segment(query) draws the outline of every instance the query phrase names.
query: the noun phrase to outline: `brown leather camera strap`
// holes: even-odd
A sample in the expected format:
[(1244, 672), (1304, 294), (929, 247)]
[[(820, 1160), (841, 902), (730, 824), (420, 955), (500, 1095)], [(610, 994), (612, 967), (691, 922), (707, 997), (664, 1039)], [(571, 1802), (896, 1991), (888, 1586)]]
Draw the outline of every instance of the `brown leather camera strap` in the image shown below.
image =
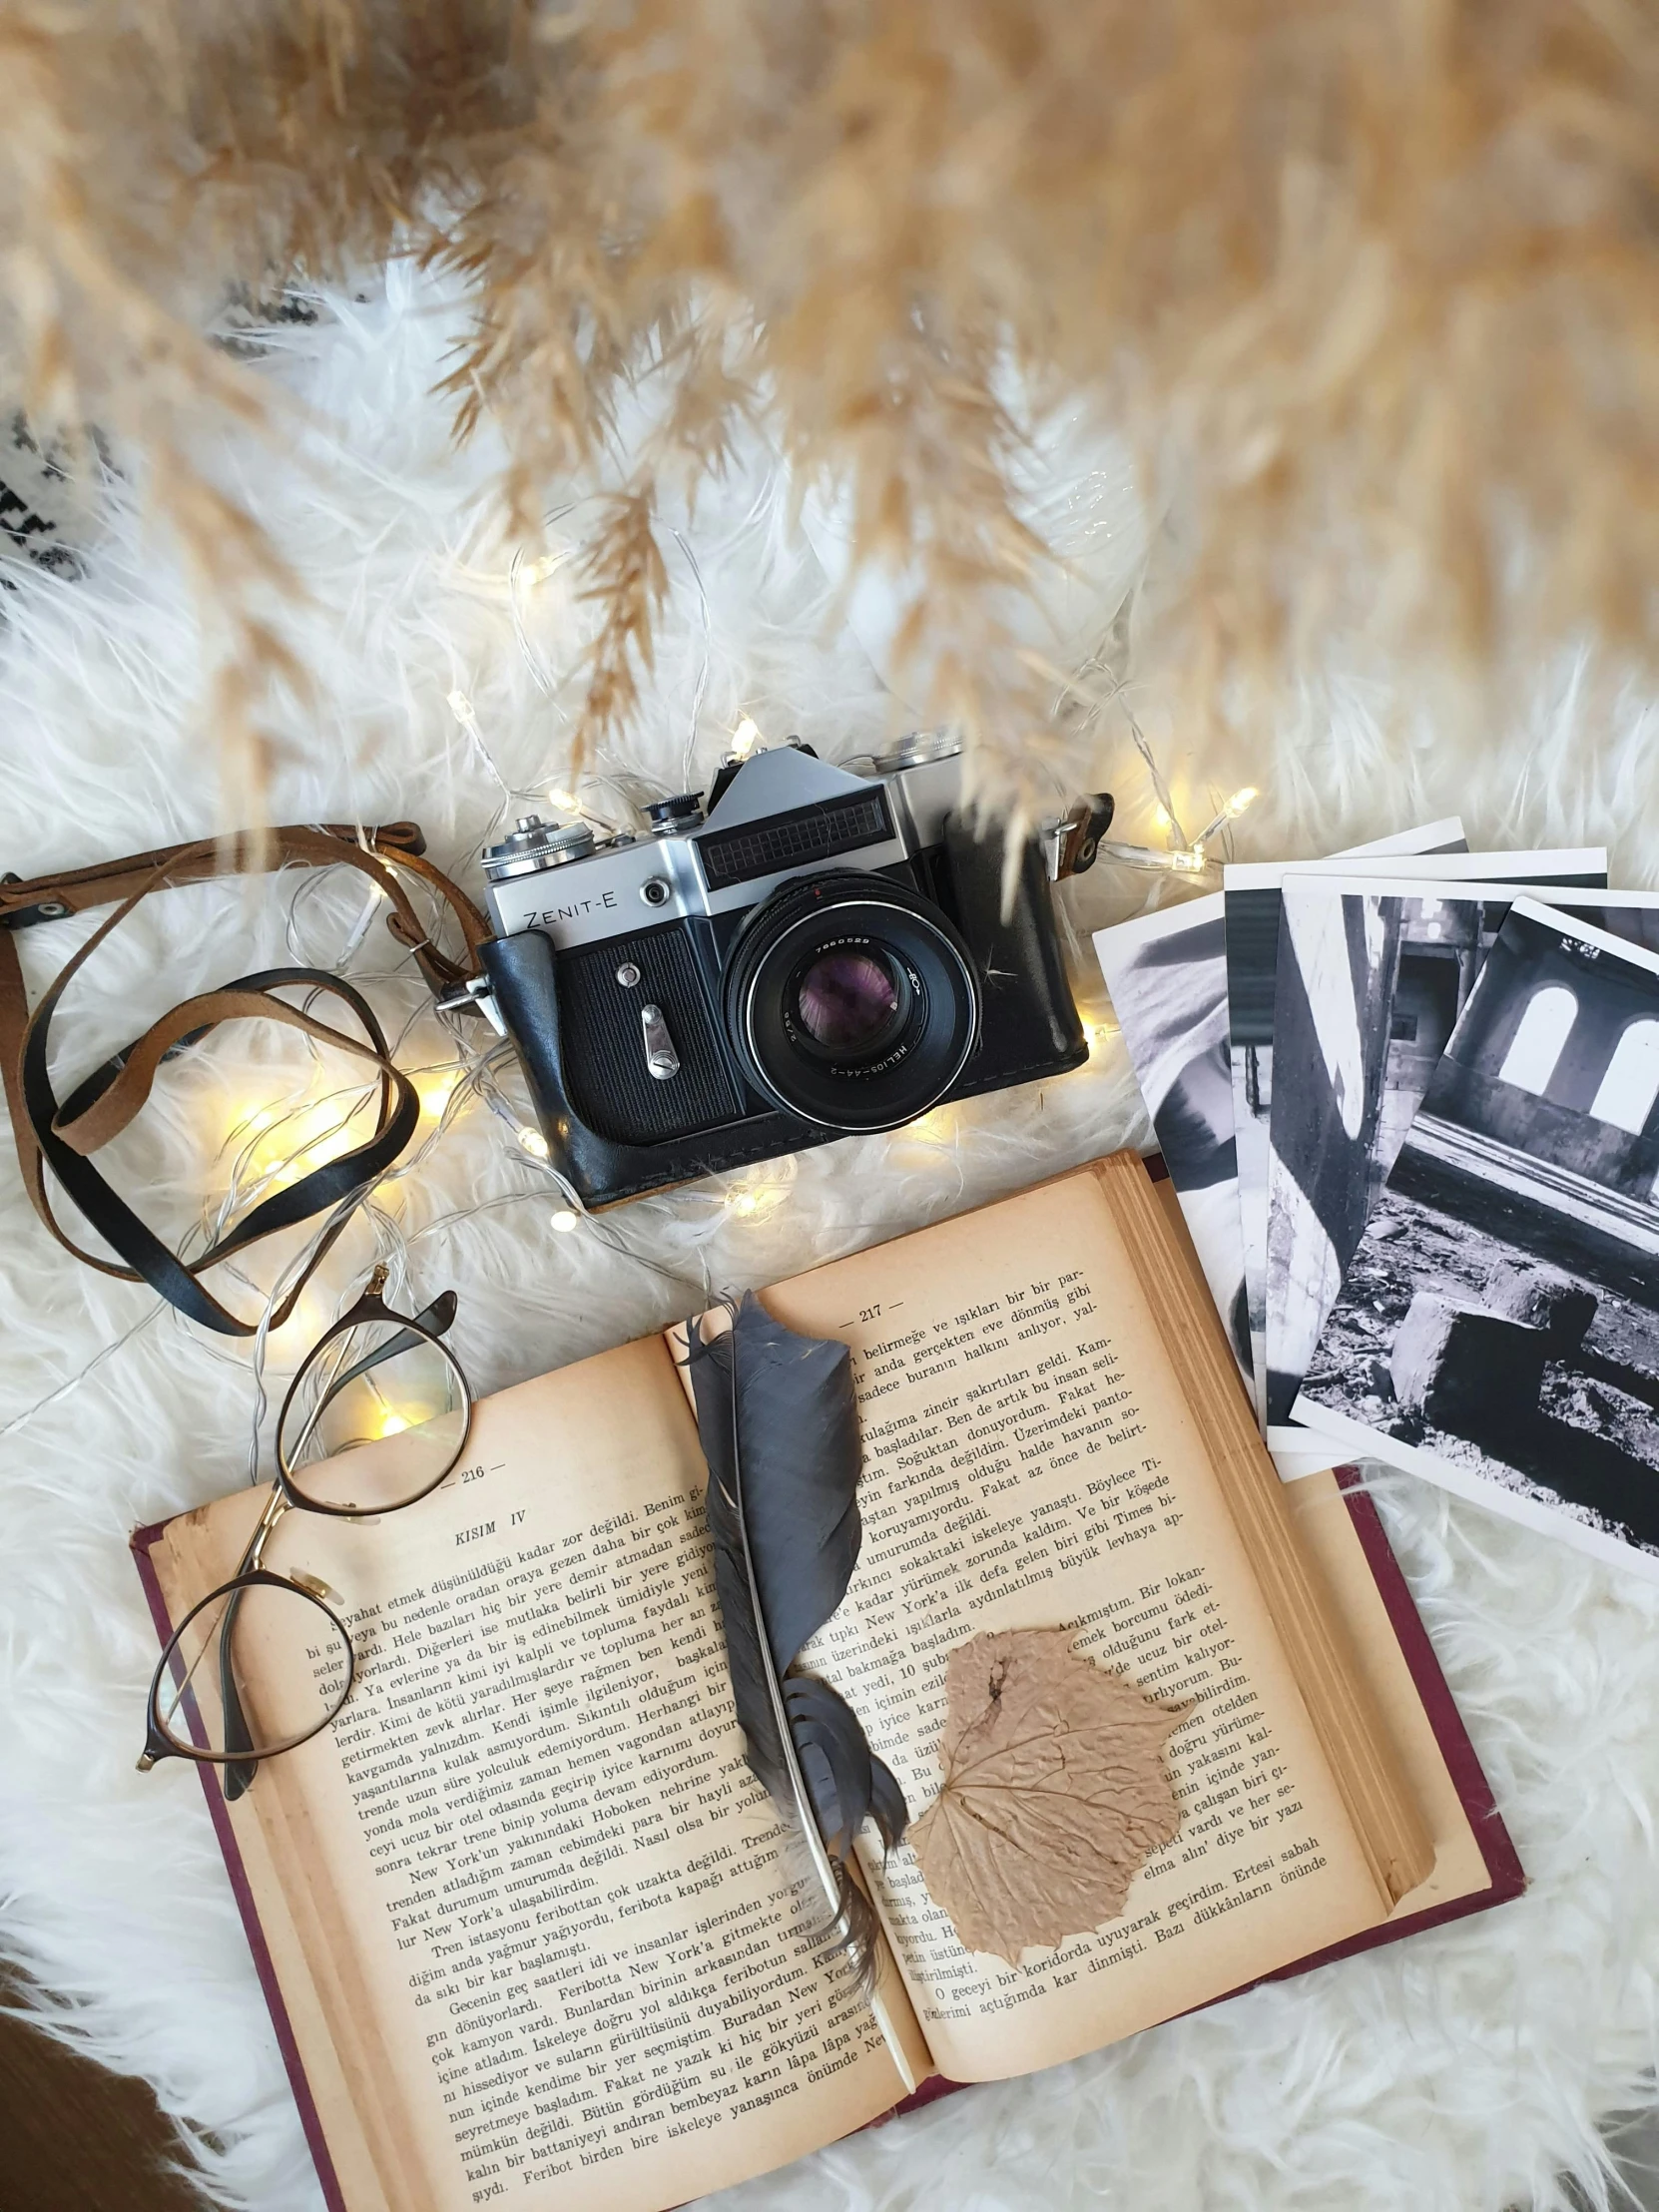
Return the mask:
[[(42, 1223), (65, 1249), (108, 1276), (146, 1281), (191, 1318), (223, 1335), (249, 1336), (259, 1327), (232, 1314), (198, 1280), (204, 1272), (268, 1236), (331, 1209), (381, 1176), (409, 1142), (420, 1112), (414, 1088), (396, 1068), (374, 1011), (354, 987), (323, 969), (284, 967), (251, 975), (182, 1003), (59, 1100), (49, 1075), (49, 1024), (70, 981), (107, 937), (151, 890), (283, 864), (353, 866), (375, 882), (391, 902), (387, 928), (414, 956), (434, 993), (476, 973), (476, 946), (490, 931), (484, 915), (424, 854), (419, 827), (404, 823), (360, 832), (350, 826), (293, 826), (233, 842), (203, 840), (49, 877), (0, 879), (0, 1070), (26, 1188)], [(189, 1264), (171, 1252), (107, 1183), (88, 1157), (127, 1127), (146, 1103), (162, 1060), (224, 1020), (273, 1018), (379, 1068), (376, 1127), (367, 1140), (257, 1204), (229, 1235)], [(15, 939), (17, 929), (116, 902), (117, 908), (72, 957), (30, 1013)], [(463, 949), (457, 959), (434, 945), (399, 873), (414, 876), (438, 892), (459, 925)], [(127, 1265), (103, 1259), (77, 1244), (53, 1216), (47, 1168), (88, 1222)], [(338, 999), (363, 1034), (336, 1027), (276, 994), (291, 988)], [(279, 1327), (344, 1222), (326, 1234), (271, 1320)]]

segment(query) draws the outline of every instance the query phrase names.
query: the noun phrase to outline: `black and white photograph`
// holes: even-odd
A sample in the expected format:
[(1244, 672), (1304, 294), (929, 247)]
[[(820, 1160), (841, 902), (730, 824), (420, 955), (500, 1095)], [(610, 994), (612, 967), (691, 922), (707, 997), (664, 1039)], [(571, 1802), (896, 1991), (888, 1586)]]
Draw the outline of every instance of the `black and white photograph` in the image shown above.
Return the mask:
[(1533, 861), (1508, 881), (1424, 888), (1414, 877), (1367, 884), (1338, 877), (1286, 876), (1274, 1022), (1280, 1065), (1293, 1073), (1273, 1102), (1269, 1167), (1267, 1393), (1270, 1442), (1285, 1429), (1304, 1372), (1374, 1205), (1513, 898), (1525, 894), (1581, 914), (1619, 936), (1646, 943), (1659, 923), (1659, 896), (1600, 892), (1592, 905), (1570, 882), (1543, 882)]
[[(1229, 863), (1224, 872), (1226, 936), (1226, 988), (1229, 1007), (1229, 1069), (1237, 1147), (1240, 1224), (1254, 1393), (1259, 1424), (1266, 1432), (1268, 1159), (1273, 1086), (1275, 989), (1280, 929), (1280, 898), (1289, 863)], [(1333, 856), (1363, 872), (1370, 857), (1384, 865), (1394, 856), (1462, 853), (1466, 845), (1460, 820), (1449, 818)]]
[(1659, 952), (1648, 907), (1637, 944), (1576, 915), (1522, 897), (1510, 907), (1402, 1142), (1322, 1334), (1295, 1408), (1298, 1419), (1659, 1578)]
[(1174, 905), (1095, 932), (1093, 941), (1135, 1074), (1190, 1235), (1244, 1378), (1251, 1381), (1250, 1342), (1246, 1315), (1229, 1054), (1229, 1018), (1223, 894), (1218, 893)]
[[(1098, 931), (1093, 940), (1113, 1005), (1178, 1203), (1247, 1389), (1254, 1391), (1244, 1280), (1229, 1048), (1229, 1018), (1222, 893), (1185, 901)], [(1289, 1479), (1326, 1468), (1332, 1456), (1319, 1440), (1293, 1431), (1273, 1451), (1280, 1474)]]

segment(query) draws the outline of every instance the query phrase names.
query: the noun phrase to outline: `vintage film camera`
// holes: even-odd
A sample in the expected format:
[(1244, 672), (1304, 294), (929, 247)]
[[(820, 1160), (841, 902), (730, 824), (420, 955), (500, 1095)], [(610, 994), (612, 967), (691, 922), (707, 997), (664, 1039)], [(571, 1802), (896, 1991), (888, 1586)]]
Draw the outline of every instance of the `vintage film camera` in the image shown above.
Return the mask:
[(824, 762), (795, 742), (722, 767), (705, 815), (697, 795), (665, 798), (649, 808), (650, 833), (598, 839), (588, 825), (550, 826), (531, 816), (482, 855), (497, 934), (480, 948), (484, 975), (469, 988), (521, 1057), (552, 1164), (591, 1208), (860, 1132), (896, 1128), (940, 1102), (1050, 1076), (1082, 1064), (1087, 1051), (1057, 938), (1049, 883), (1088, 866), (1113, 812), (1109, 796), (1084, 801), (1027, 844), (1005, 916), (1002, 837), (976, 839), (958, 810), (960, 765), (951, 741), (921, 736), (859, 775)]

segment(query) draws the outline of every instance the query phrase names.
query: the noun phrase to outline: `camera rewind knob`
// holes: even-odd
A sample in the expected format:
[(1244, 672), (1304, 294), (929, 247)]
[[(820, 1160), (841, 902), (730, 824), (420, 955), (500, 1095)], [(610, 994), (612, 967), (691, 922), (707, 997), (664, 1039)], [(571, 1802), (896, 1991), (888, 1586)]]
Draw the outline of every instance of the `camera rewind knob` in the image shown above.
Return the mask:
[(482, 861), (486, 877), (493, 882), (585, 857), (595, 849), (594, 830), (586, 821), (564, 826), (552, 825), (534, 814), (519, 819), (516, 829), (499, 842), (483, 848)]

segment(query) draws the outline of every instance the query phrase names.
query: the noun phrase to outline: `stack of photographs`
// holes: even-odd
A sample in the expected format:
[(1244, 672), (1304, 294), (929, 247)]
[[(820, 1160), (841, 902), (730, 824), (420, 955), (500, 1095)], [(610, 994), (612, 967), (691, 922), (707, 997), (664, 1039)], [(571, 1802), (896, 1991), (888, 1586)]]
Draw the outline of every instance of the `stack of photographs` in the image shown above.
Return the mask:
[(1265, 1258), (1263, 1391), (1267, 1435), (1283, 1444), (1303, 1375), (1384, 1175), (1479, 969), (1484, 945), (1520, 889), (1536, 886), (1540, 897), (1570, 898), (1605, 884), (1605, 853), (1592, 849), (1440, 855), (1372, 881), (1295, 867), (1284, 870), (1281, 925), (1273, 978), (1272, 1037), (1283, 1042), (1285, 1085), (1266, 1101), (1260, 1178), (1241, 1199), (1242, 1211), (1254, 1207)]
[(1270, 1447), (1287, 1478), (1357, 1456), (1378, 1456), (1659, 1578), (1659, 893), (1608, 891), (1602, 850), (1469, 854), (1453, 822), (1325, 861), (1227, 869), (1224, 890), (1097, 933), (1096, 948), (1160, 1146)]

